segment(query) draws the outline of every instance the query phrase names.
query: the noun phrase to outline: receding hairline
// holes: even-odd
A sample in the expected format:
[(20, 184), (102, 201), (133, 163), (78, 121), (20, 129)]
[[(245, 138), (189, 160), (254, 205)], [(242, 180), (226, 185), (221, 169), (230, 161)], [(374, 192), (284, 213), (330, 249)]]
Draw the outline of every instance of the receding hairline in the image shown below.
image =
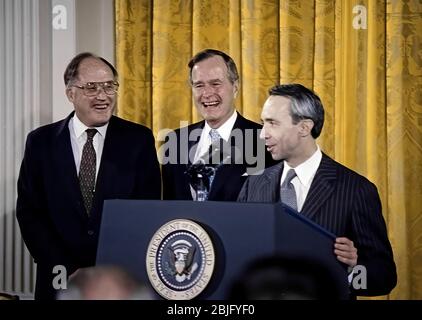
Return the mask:
[(86, 67), (85, 65), (91, 61), (96, 61), (96, 62), (105, 66), (109, 69), (112, 74), (113, 74), (113, 71), (111, 67), (99, 57), (91, 56), (89, 57), (87, 57), (81, 60), (78, 66), (78, 71), (81, 70), (82, 67)]
[(66, 87), (68, 84), (79, 76), (80, 65), (90, 58), (101, 61), (110, 68), (113, 74), (113, 78), (116, 80), (118, 77), (118, 73), (114, 66), (108, 61), (104, 58), (90, 52), (84, 52), (75, 56), (69, 63), (66, 68), (63, 76)]

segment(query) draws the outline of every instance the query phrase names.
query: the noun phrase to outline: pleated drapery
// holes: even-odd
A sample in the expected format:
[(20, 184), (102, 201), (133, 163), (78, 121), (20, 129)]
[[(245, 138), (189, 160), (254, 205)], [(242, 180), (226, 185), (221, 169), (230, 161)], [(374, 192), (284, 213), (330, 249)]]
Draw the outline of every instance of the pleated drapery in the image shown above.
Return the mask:
[(163, 129), (171, 129), (200, 120), (193, 105), (188, 79), (188, 61), (198, 51), (207, 48), (223, 50), (233, 57), (238, 65), (241, 78), (240, 95), (236, 102), (237, 110), (250, 119), (258, 121), (269, 87), (277, 83), (297, 82), (315, 90), (322, 100), (326, 111), (326, 121), (318, 143), (327, 154), (370, 179), (378, 187), (398, 270), (398, 284), (389, 297), (395, 299), (422, 299), (422, 168), (422, 34), (422, 6), (419, 1), (391, 1), (364, 0), (360, 1), (250, 0), (116, 0), (117, 65), (121, 83), (118, 102), (118, 114), (124, 118), (150, 126), (159, 141)]

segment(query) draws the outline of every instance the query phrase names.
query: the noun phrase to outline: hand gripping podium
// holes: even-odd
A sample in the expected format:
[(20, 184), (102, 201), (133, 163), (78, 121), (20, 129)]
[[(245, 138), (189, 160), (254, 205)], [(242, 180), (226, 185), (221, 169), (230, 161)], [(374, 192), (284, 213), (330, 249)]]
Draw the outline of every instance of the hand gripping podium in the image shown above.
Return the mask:
[[(185, 201), (127, 200), (106, 200), (104, 204), (96, 265), (115, 265), (123, 267), (144, 283), (151, 284), (157, 293), (156, 298), (221, 300), (228, 299), (234, 283), (250, 264), (264, 257), (277, 256), (305, 259), (323, 265), (334, 280), (339, 299), (349, 299), (349, 292), (346, 267), (335, 258), (334, 251), (334, 235), (308, 219), (281, 204), (221, 202), (213, 201), (199, 202)], [(208, 238), (203, 235), (196, 226), (203, 229)], [(205, 280), (198, 277), (204, 271)], [(201, 256), (205, 258), (202, 262), (198, 260)], [(178, 230), (178, 226), (187, 228)], [(200, 243), (206, 243), (201, 248)], [(193, 249), (198, 244), (200, 248)]]

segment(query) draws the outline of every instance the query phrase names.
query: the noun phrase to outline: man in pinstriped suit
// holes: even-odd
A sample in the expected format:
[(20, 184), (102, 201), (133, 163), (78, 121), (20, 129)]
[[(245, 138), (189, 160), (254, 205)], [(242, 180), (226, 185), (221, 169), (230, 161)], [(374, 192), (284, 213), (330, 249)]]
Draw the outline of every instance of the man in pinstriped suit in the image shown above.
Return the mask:
[(282, 162), (265, 170), (263, 174), (248, 177), (238, 197), (239, 202), (275, 202), (282, 201), (338, 236), (333, 247), (338, 260), (352, 268), (357, 265), (363, 265), (367, 271), (367, 289), (351, 289), (353, 295), (371, 296), (388, 294), (395, 286), (397, 281), (396, 268), (382, 212), (380, 199), (375, 185), (364, 177), (338, 163), (321, 152), (315, 140), (320, 134), (324, 120), (324, 109), (319, 97), (312, 91), (299, 84), (276, 85), (268, 91), (270, 95), (264, 105), (261, 115), (263, 126), (260, 138), (265, 139), (267, 150), (271, 153), (274, 160), (283, 160)]

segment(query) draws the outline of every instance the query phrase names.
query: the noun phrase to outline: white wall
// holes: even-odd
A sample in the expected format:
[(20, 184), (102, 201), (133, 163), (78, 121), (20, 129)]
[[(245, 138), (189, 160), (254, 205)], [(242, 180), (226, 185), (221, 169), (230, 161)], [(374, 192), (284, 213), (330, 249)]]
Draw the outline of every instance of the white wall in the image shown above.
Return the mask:
[(114, 4), (114, 0), (75, 0), (76, 8), (76, 48), (77, 52), (82, 52), (87, 51), (95, 53), (103, 57), (114, 64), (115, 60), (115, 25)]
[[(86, 51), (92, 52), (101, 56), (114, 64), (115, 33), (114, 28), (114, 0), (51, 0), (54, 14), (52, 18), (56, 23), (53, 27), (52, 47), (53, 53), (53, 59), (52, 68), (53, 80), (52, 84), (53, 90), (53, 120), (59, 120), (67, 116), (73, 107), (68, 101), (64, 93), (63, 73), (69, 61), (78, 53)], [(63, 14), (65, 11), (66, 19), (66, 25), (63, 30), (63, 22), (59, 20)]]

